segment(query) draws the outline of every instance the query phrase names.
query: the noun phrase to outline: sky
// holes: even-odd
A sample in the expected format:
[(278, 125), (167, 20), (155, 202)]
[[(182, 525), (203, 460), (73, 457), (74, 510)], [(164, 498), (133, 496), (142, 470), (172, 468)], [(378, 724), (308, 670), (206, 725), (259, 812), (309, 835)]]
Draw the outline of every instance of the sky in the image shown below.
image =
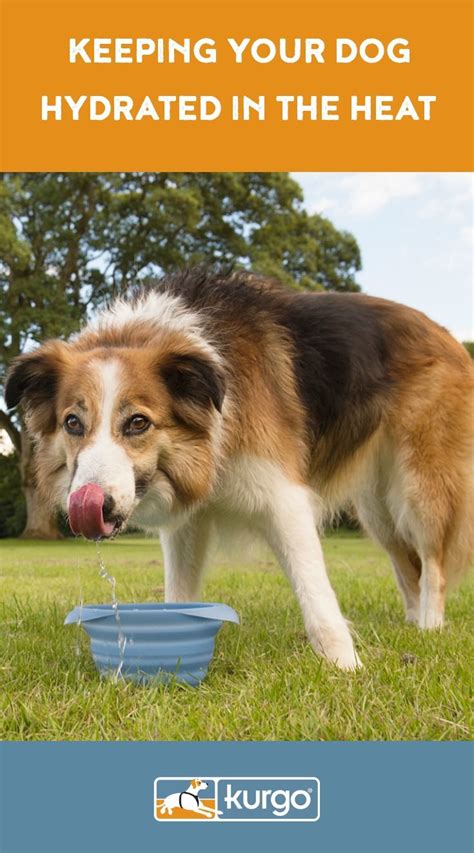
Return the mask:
[(362, 253), (362, 270), (356, 277), (364, 292), (401, 302), (421, 310), (446, 327), (460, 340), (474, 340), (473, 280), (474, 262), (474, 176), (469, 173), (291, 173), (304, 189), (306, 209), (327, 216), (338, 228), (350, 231), (356, 238)]

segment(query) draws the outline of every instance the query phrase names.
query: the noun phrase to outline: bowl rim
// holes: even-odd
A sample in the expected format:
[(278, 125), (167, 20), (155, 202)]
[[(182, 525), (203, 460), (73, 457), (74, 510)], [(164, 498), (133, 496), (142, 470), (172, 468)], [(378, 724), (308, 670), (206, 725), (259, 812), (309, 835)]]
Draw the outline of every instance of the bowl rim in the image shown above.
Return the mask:
[(198, 618), (205, 621), (210, 620), (224, 622), (228, 621), (239, 624), (240, 620), (235, 610), (227, 604), (212, 602), (184, 602), (180, 603), (172, 602), (155, 602), (135, 603), (118, 602), (107, 604), (81, 604), (76, 606), (66, 617), (64, 624), (83, 623), (95, 620), (113, 617), (119, 620), (121, 616), (125, 617), (129, 615), (136, 618), (164, 614), (174, 614)]
[[(138, 611), (139, 612), (157, 611), (164, 612), (169, 611), (171, 612), (182, 609), (198, 609), (219, 606), (223, 605), (211, 602), (184, 602), (180, 603), (170, 602), (154, 602), (132, 603), (119, 601), (116, 606), (119, 611), (130, 612)], [(108, 603), (96, 604), (92, 603), (90, 604), (83, 604), (77, 605), (77, 609), (85, 610), (89, 609), (109, 611), (114, 608), (114, 603)]]

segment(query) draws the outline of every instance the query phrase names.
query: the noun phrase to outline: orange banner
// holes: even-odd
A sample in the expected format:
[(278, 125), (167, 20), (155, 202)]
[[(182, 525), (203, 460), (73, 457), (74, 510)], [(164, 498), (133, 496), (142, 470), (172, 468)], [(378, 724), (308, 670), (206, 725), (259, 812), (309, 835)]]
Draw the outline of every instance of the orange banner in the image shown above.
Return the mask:
[(472, 2), (434, 0), (421, 2), (300, 2), (251, 2), (131, 2), (89, 2), (2, 0), (1, 170), (8, 171), (103, 171), (136, 170), (196, 171), (337, 170), (471, 170), (474, 148), (472, 129)]

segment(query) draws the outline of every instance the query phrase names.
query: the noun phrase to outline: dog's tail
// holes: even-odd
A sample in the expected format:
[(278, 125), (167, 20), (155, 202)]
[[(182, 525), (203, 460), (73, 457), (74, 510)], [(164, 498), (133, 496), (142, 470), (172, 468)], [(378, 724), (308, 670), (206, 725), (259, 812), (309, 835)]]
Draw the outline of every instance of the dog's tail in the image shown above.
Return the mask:
[(453, 512), (444, 543), (444, 562), (447, 585), (451, 587), (460, 581), (468, 569), (473, 565), (474, 559), (474, 421), (473, 417), (474, 405), (474, 387), (469, 394), (470, 389), (466, 387), (467, 421), (460, 423), (456, 434), (457, 450), (459, 455), (455, 473), (453, 470), (450, 475), (456, 480), (456, 496)]
[(464, 489), (458, 500), (455, 510), (453, 522), (450, 527), (445, 543), (444, 552), (444, 560), (447, 584), (450, 588), (460, 582), (474, 561), (474, 474), (471, 461), (471, 470), (466, 470), (464, 480)]

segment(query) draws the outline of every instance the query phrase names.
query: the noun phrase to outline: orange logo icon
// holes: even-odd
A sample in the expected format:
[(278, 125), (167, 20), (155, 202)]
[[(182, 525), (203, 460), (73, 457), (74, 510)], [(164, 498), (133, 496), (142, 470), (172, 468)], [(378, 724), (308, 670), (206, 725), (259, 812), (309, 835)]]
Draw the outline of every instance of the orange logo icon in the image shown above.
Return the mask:
[[(163, 778), (156, 781), (155, 808), (155, 816), (157, 820), (195, 820), (200, 819), (205, 820), (214, 819), (222, 813), (216, 810), (215, 785), (214, 780), (206, 780), (199, 778), (189, 780), (169, 779)], [(178, 785), (182, 780), (182, 786)]]

